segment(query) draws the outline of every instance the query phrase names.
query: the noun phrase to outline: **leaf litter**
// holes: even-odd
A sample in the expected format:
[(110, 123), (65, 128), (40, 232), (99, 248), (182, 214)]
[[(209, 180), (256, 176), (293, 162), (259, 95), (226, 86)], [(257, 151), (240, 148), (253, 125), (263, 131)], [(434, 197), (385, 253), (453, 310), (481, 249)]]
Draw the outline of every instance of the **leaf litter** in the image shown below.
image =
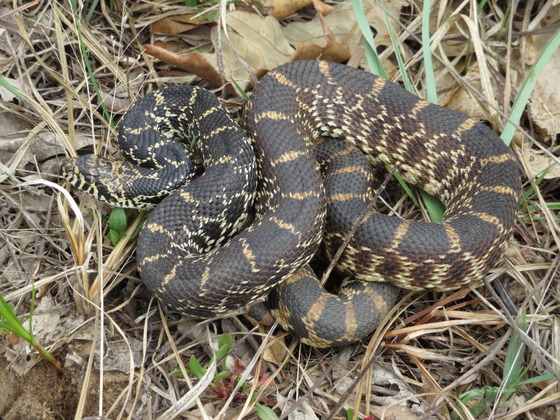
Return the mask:
[[(317, 2), (232, 2), (224, 9), (210, 3), (185, 8), (184, 2), (141, 3), (88, 3), (73, 14), (68, 2), (33, 3), (14, 11), (12, 2), (0, 3), (0, 59), (3, 81), (32, 98), (33, 104), (0, 86), (0, 290), (24, 320), (28, 319), (32, 283), (39, 294), (32, 325), (39, 341), (66, 362), (64, 377), (57, 377), (28, 347), (12, 338), (0, 341), (0, 388), (10, 390), (0, 397), (0, 417), (7, 419), (41, 414), (45, 418), (102, 415), (109, 418), (146, 418), (168, 412), (191, 389), (197, 389), (182, 415), (186, 417), (255, 418), (256, 403), (272, 408), (279, 416), (310, 418), (346, 417), (350, 409), (363, 418), (468, 418), (476, 400), (462, 404), (459, 397), (467, 390), (479, 390), (500, 385), (510, 323), (497, 299), (482, 288), (454, 294), (405, 293), (393, 313), (368, 342), (341, 350), (319, 351), (299, 345), (278, 328), (253, 327), (237, 316), (199, 324), (162, 312), (141, 285), (135, 269), (134, 244), (123, 241), (114, 249), (105, 238), (107, 208), (74, 191), (80, 209), (69, 211), (48, 187), (19, 187), (25, 181), (42, 178), (57, 182), (58, 160), (67, 153), (92, 151), (110, 155), (115, 154), (113, 124), (136, 97), (165, 84), (193, 83), (227, 92), (227, 106), (236, 113), (243, 103), (238, 88), (249, 91), (252, 80), (278, 65), (292, 59), (327, 57), (366, 67), (361, 37), (350, 1), (325, 3)], [(490, 279), (501, 279), (515, 308), (526, 313), (533, 346), (523, 357), (529, 378), (545, 374), (551, 363), (558, 370), (558, 221), (560, 216), (558, 128), (560, 119), (557, 89), (560, 70), (556, 53), (534, 89), (521, 125), (531, 138), (517, 137), (515, 146), (525, 170), (525, 195), (513, 240), (503, 263), (490, 273)], [(487, 120), (494, 111), (471, 90), (494, 93), (487, 101), (508, 113), (510, 102), (541, 50), (558, 27), (560, 6), (552, 1), (536, 1), (507, 10), (502, 2), (489, 1), (477, 14), (464, 2), (432, 2), (431, 34), (455, 19), (431, 47), (433, 53), (446, 59), (435, 63), (440, 103)], [(421, 8), (409, 1), (386, 2), (391, 25), (421, 96), (424, 89), (419, 37)], [(482, 415), (555, 417), (559, 395), (552, 378), (532, 385), (523, 385), (509, 401), (493, 401)], [(229, 374), (244, 377), (247, 389), (235, 382), (216, 389), (198, 389), (184, 365), (191, 355), (208, 367), (219, 337), (225, 333), (233, 336), (233, 346), (224, 368)], [(381, 3), (363, 2), (388, 76), (398, 78), (399, 72)], [(420, 217), (420, 213), (395, 193), (386, 198), (393, 210), (405, 217)], [(478, 32), (475, 39), (458, 13), (478, 21)], [(85, 60), (90, 60), (100, 96), (89, 79)], [(144, 215), (128, 211), (128, 222), (136, 226)], [(73, 223), (78, 211), (84, 216), (84, 229)], [(492, 80), (492, 86), (480, 82), (483, 73)], [(478, 41), (484, 61), (472, 49)], [(99, 104), (107, 107), (110, 121), (103, 116)], [(61, 68), (61, 54), (66, 54), (67, 68)], [(87, 59), (78, 45), (86, 44)]]

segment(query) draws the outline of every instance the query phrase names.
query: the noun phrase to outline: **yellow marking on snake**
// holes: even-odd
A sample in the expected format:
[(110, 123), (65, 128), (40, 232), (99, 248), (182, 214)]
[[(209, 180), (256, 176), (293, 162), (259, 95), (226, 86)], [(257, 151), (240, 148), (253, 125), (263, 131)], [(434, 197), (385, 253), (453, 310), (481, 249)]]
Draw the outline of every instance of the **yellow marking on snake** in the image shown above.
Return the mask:
[(294, 151), (292, 150), (283, 154), (276, 159), (272, 161), (271, 162), (271, 166), (275, 166), (280, 163), (287, 163), (297, 159), (301, 157), (308, 157), (309, 155), (308, 151), (302, 150), (298, 150)]
[(293, 224), (284, 222), (276, 217), (275, 218), (274, 216), (269, 219), (272, 221), (279, 227), (282, 229), (291, 231), (293, 233), (297, 233)]
[(369, 171), (367, 171), (364, 167), (355, 165), (357, 166), (350, 165), (350, 166), (343, 167), (336, 169), (338, 170), (332, 171), (329, 175), (330, 177), (335, 176), (340, 174), (351, 173), (360, 173), (364, 174), (369, 175)]
[(202, 119), (208, 117), (206, 116), (211, 116), (219, 109), (216, 107), (212, 107), (208, 109), (207, 110), (200, 114), (199, 119)]
[(491, 156), (487, 158), (481, 159), (481, 166), (484, 166), (489, 163), (502, 163), (506, 162), (511, 161), (514, 159), (512, 155), (508, 153), (503, 154)]
[(497, 217), (483, 212), (478, 212), (472, 211), (470, 214), (479, 218), (485, 222), (495, 225), (502, 233), (504, 229), (502, 221)]
[(422, 100), (419, 100), (413, 107), (410, 112), (410, 115), (416, 117), (417, 114), (422, 110), (430, 106), (430, 103), (426, 101)]
[(448, 254), (449, 253), (457, 253), (461, 251), (460, 238), (458, 234), (454, 228), (445, 222), (443, 225), (446, 236), (448, 240), (449, 248)]
[(282, 85), (291, 87), (298, 91), (299, 87), (288, 79), (282, 74), (280, 73), (274, 72), (270, 74)]
[(266, 112), (261, 115), (261, 119), (267, 118), (274, 121), (283, 120), (291, 121), (292, 117), (287, 115), (283, 113), (272, 110)]
[(295, 193), (291, 192), (283, 193), (283, 196), (298, 200), (302, 200), (311, 197), (315, 197), (319, 195), (319, 193), (315, 191), (307, 191), (305, 192), (301, 192)]
[(332, 194), (326, 199), (330, 202), (338, 201), (343, 202), (355, 199), (358, 199), (363, 200), (363, 196), (362, 194), (354, 193), (340, 193), (336, 194)]
[(355, 335), (355, 333), (357, 329), (357, 318), (353, 305), (349, 304), (346, 308), (345, 321), (346, 326), (348, 327), (346, 331), (346, 335), (351, 337), (351, 336)]
[(156, 232), (160, 233), (169, 234), (169, 232), (165, 227), (160, 224), (154, 223), (150, 223), (146, 225), (146, 228), (152, 232)]
[(408, 231), (410, 226), (410, 223), (406, 221), (402, 221), (398, 226), (394, 233), (393, 234), (393, 238), (388, 248), (394, 250), (398, 248), (402, 241), (402, 240)]
[(203, 272), (201, 277), (200, 286), (201, 294), (204, 294), (204, 292), (203, 292), (206, 285), (206, 284), (210, 278), (210, 266), (207, 266)]
[(256, 264), (255, 265), (256, 259), (256, 257), (250, 248), (249, 245), (246, 240), (243, 240), (242, 245), (242, 251), (245, 258), (247, 260), (251, 267), (251, 271), (254, 272), (259, 270), (255, 270)]
[(496, 186), (481, 186), (479, 190), (481, 191), (485, 191), (494, 192), (496, 193), (508, 195), (513, 197), (517, 197), (518, 193), (513, 189), (512, 188), (507, 186), (498, 185)]
[(460, 136), (463, 132), (468, 131), (475, 127), (478, 123), (475, 119), (469, 118), (468, 118), (457, 128), (454, 134), (456, 136)]

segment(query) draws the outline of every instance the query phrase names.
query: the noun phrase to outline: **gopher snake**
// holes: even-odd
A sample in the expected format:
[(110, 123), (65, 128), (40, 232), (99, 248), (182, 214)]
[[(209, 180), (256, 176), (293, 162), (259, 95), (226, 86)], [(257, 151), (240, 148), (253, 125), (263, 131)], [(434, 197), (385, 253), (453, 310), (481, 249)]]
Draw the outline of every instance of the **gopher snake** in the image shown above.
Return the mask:
[[(311, 146), (320, 134), (342, 138), (369, 156), (371, 162), (396, 166), (402, 178), (440, 199), (447, 206), (444, 223), (410, 222), (379, 214), (372, 215), (359, 230), (341, 257), (340, 269), (360, 280), (389, 281), (402, 288), (446, 290), (477, 282), (500, 260), (512, 231), (521, 185), (513, 154), (488, 127), (460, 113), (428, 103), (379, 77), (343, 65), (312, 61), (303, 61), (286, 64), (268, 73), (255, 88), (246, 110), (245, 122), (255, 155), (244, 135), (211, 93), (183, 85), (158, 91), (135, 103), (123, 119), (119, 140), (123, 153), (135, 163), (147, 165), (149, 169), (88, 157), (65, 161), (62, 169), (67, 180), (118, 206), (138, 204), (134, 194), (140, 194), (143, 202), (153, 202), (168, 194), (150, 215), (138, 241), (137, 260), (142, 279), (162, 302), (185, 314), (206, 318), (246, 305), (262, 297), (282, 282), (286, 288), (275, 293), (271, 303), (282, 324), (311, 344), (321, 347), (346, 343), (360, 338), (374, 327), (359, 325), (363, 305), (384, 309), (393, 304), (396, 295), (393, 287), (382, 286), (378, 289), (357, 285), (347, 303), (332, 303), (320, 292), (303, 293), (294, 288), (312, 273), (302, 270), (319, 247), (325, 225), (326, 201), (319, 169)], [(330, 207), (345, 206), (335, 211), (347, 215), (347, 222), (328, 219), (326, 236), (332, 250), (341, 243), (348, 222), (357, 219), (360, 206), (351, 203), (363, 202), (362, 192), (343, 190), (329, 196)], [(185, 148), (169, 141), (179, 133), (182, 138), (197, 135), (205, 174), (172, 192), (176, 185), (186, 182), (190, 169), (179, 175), (157, 176), (158, 171), (171, 174), (187, 161)], [(248, 227), (244, 226), (253, 198), (257, 182), (256, 219)], [(349, 162), (334, 171), (341, 173), (355, 171)], [(341, 324), (323, 332), (317, 325)], [(374, 309), (373, 319), (383, 314)], [(306, 302), (292, 302), (301, 296)], [(335, 153), (345, 154), (345, 146)], [(145, 188), (149, 183), (160, 187)]]

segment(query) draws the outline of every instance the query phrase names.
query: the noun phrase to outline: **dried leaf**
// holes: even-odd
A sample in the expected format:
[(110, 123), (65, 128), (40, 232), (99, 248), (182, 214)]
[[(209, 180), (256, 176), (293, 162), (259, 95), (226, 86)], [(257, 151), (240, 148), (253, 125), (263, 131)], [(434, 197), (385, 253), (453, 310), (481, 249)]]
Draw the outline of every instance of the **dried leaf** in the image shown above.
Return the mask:
[(272, 339), (269, 345), (267, 345), (263, 352), (263, 358), (268, 362), (274, 363), (278, 366), (280, 366), (285, 358), (287, 353), (287, 348), (283, 337), (279, 339), (278, 338)]
[(291, 58), (291, 61), (303, 60), (308, 59), (316, 59), (321, 56), (324, 49), (316, 44), (310, 43), (300, 43)]
[[(292, 45), (309, 44), (316, 44), (324, 49), (322, 58), (333, 58), (337, 61), (343, 61), (347, 59), (344, 50), (351, 52), (356, 50), (363, 40), (357, 25), (354, 12), (351, 4), (347, 2), (335, 6), (330, 14), (326, 16), (317, 15), (309, 22), (294, 22), (285, 26), (284, 31), (286, 37)], [(380, 45), (386, 45), (388, 37), (386, 37), (387, 29), (384, 16), (376, 6), (366, 9), (367, 16), (377, 34), (376, 41), (380, 41)], [(391, 12), (398, 16), (405, 1), (391, 2)], [(393, 64), (385, 60), (383, 63), (389, 71)]]
[[(222, 33), (222, 45), (218, 45), (217, 28), (212, 29), (212, 41), (216, 50), (221, 51), (225, 76), (228, 81), (235, 81), (243, 90), (248, 85), (250, 77), (248, 72), (239, 60), (238, 55), (257, 73), (263, 73), (290, 60), (294, 51), (286, 38), (280, 25), (277, 20), (271, 17), (262, 17), (255, 14), (239, 11), (228, 13), (228, 34)], [(203, 54), (207, 61), (217, 68), (217, 59), (216, 54)]]
[(372, 412), (378, 414), (380, 418), (393, 419), (407, 419), (418, 418), (421, 407), (420, 401), (405, 380), (400, 372), (387, 368), (382, 365), (377, 365), (373, 367), (372, 376), (372, 384), (377, 388), (387, 392), (377, 392), (372, 395), (372, 401), (381, 407), (371, 406)]
[(201, 20), (193, 14), (183, 14), (174, 16), (166, 17), (159, 20), (150, 25), (150, 33), (155, 34), (155, 33), (168, 34), (177, 34), (186, 32), (208, 23), (208, 20)]
[(326, 47), (322, 51), (321, 59), (332, 62), (345, 62), (349, 60), (351, 56), (350, 51), (344, 47), (334, 39), (328, 39)]
[(178, 55), (166, 49), (153, 45), (144, 45), (145, 52), (163, 61), (196, 75), (209, 83), (213, 86), (218, 87), (222, 85), (221, 78), (214, 65), (207, 60), (204, 54), (197, 52), (191, 52), (185, 55)]
[[(553, 54), (541, 75), (539, 77), (532, 93), (528, 111), (534, 124), (539, 128), (543, 137), (549, 137), (560, 133), (560, 85), (558, 81), (560, 78), (560, 54)], [(551, 34), (545, 35), (538, 35), (531, 37), (527, 45), (527, 55), (531, 57), (525, 60), (533, 61), (540, 53), (550, 38)], [(531, 77), (527, 73), (524, 77)], [(531, 67), (527, 66), (527, 70)]]
[(560, 177), (560, 165), (557, 164), (555, 160), (548, 156), (534, 151), (533, 149), (529, 149), (525, 151), (528, 153), (528, 161), (534, 175), (539, 176), (544, 170), (548, 170), (544, 177), (546, 179), (552, 179)]
[(279, 23), (272, 17), (267, 17), (263, 18), (255, 14), (239, 11), (228, 14), (228, 25), (233, 31), (229, 33), (230, 38), (233, 47), (238, 54), (242, 56), (253, 69), (271, 69), (289, 60), (294, 51), (284, 34), (283, 30)]
[[(476, 119), (484, 120), (488, 117), (481, 106), (481, 104), (462, 84), (454, 90), (452, 94), (448, 96), (447, 102), (440, 101), (441, 104), (447, 107), (464, 113)], [(472, 63), (469, 67), (467, 74), (463, 77), (476, 89), (481, 91), (480, 75), (478, 65), (477, 63)]]
[(269, 0), (264, 2), (265, 6), (271, 7), (273, 10), (271, 14), (276, 19), (280, 20), (290, 15), (296, 11), (311, 4), (313, 0)]

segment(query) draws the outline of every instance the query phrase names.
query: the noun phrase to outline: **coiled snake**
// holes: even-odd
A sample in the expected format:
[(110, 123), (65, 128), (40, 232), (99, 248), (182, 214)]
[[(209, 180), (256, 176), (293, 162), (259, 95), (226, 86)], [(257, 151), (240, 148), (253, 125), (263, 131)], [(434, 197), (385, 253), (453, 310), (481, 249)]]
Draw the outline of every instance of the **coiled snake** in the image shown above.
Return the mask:
[[(270, 72), (258, 83), (246, 108), (245, 123), (251, 143), (211, 93), (185, 85), (160, 90), (135, 103), (121, 121), (119, 143), (124, 155), (143, 169), (129, 163), (86, 156), (64, 161), (63, 177), (97, 197), (118, 206), (137, 206), (140, 201), (152, 204), (167, 196), (151, 213), (138, 239), (137, 262), (144, 283), (163, 303), (185, 314), (205, 318), (250, 304), (277, 286), (268, 303), (283, 325), (309, 344), (321, 347), (346, 344), (366, 336), (396, 299), (397, 288), (383, 283), (353, 282), (342, 297), (335, 298), (324, 293), (306, 266), (316, 252), (324, 232), (327, 200), (330, 206), (325, 235), (328, 248), (336, 250), (351, 225), (369, 206), (364, 191), (370, 190), (367, 167), (345, 143), (335, 142), (322, 160), (332, 184), (326, 197), (312, 146), (319, 135), (343, 138), (367, 155), (372, 163), (386, 163), (396, 168), (404, 180), (439, 198), (447, 207), (443, 223), (412, 222), (374, 213), (362, 224), (341, 257), (339, 269), (359, 280), (389, 281), (402, 288), (447, 290), (478, 282), (499, 260), (511, 235), (521, 189), (519, 172), (512, 154), (495, 133), (481, 123), (462, 114), (423, 101), (394, 84), (369, 73), (338, 64), (302, 60), (283, 65)], [(196, 135), (205, 173), (182, 186), (191, 176), (193, 164), (185, 144), (170, 141), (175, 137), (188, 138)], [(253, 201), (256, 186), (255, 221), (245, 226)]]

